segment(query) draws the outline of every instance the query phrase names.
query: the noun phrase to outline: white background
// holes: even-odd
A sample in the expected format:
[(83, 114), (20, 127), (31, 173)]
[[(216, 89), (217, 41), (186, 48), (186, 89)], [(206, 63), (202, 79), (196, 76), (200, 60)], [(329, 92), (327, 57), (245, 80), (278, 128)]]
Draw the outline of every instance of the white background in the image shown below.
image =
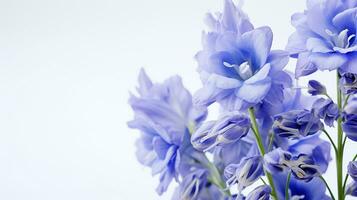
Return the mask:
[[(0, 0), (0, 200), (73, 200), (84, 199), (88, 200), (131, 199), (169, 199), (170, 194), (159, 198), (154, 191), (157, 184), (157, 178), (152, 178), (149, 170), (143, 167), (136, 161), (134, 142), (139, 132), (127, 129), (126, 122), (132, 118), (132, 113), (127, 103), (128, 91), (133, 91), (137, 85), (136, 80), (140, 67), (144, 67), (149, 75), (156, 81), (161, 81), (171, 75), (177, 74), (183, 76), (184, 83), (192, 92), (201, 86), (195, 69), (196, 65), (193, 56), (200, 48), (201, 31), (205, 27), (202, 20), (205, 12), (222, 10), (221, 0), (148, 0), (135, 1), (113, 0)], [(270, 25), (274, 33), (274, 48), (285, 48), (288, 36), (294, 31), (289, 21), (293, 12), (304, 10), (304, 0), (247, 0), (244, 7), (255, 26)], [(335, 87), (334, 74), (321, 73), (316, 76), (331, 88)], [(327, 178), (334, 188), (335, 177), (332, 163)], [(353, 157), (352, 142), (347, 145), (347, 157)], [(289, 67), (293, 70), (293, 61)]]

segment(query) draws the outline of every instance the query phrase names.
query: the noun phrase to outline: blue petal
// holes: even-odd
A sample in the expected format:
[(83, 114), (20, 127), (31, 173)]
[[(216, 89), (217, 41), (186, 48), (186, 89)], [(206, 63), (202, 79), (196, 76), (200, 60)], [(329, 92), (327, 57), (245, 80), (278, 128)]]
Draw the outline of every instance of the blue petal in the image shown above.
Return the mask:
[(279, 50), (272, 50), (269, 55), (268, 60), (267, 58), (267, 63), (270, 63), (272, 70), (272, 71), (277, 72), (283, 70), (286, 65), (288, 64), (289, 60), (289, 54), (287, 51)]
[(310, 60), (315, 66), (321, 70), (334, 70), (344, 65), (348, 60), (346, 56), (342, 54), (338, 53), (314, 53), (309, 56)]
[(308, 50), (312, 52), (324, 53), (328, 53), (333, 51), (333, 47), (330, 44), (326, 43), (326, 41), (319, 38), (309, 38), (307, 41), (306, 45), (307, 49)]
[(306, 52), (307, 53), (300, 53), (298, 57), (297, 63), (295, 71), (295, 77), (298, 78), (304, 76), (306, 76), (313, 73), (317, 71), (317, 67), (312, 63), (311, 63), (309, 58), (310, 54)]
[(273, 36), (273, 34), (270, 28), (268, 27), (261, 27), (245, 33), (244, 33), (240, 42), (240, 48), (242, 48), (242, 50), (250, 53), (251, 59), (252, 64), (255, 69), (259, 69), (260, 68), (265, 64), (271, 48)]
[(268, 76), (270, 70), (270, 66), (271, 65), (267, 64), (256, 74), (252, 77), (246, 81), (245, 81), (241, 87), (236, 90), (236, 95), (240, 98), (250, 103), (257, 103), (263, 100), (266, 95), (270, 89), (271, 85), (271, 80)]
[(356, 25), (357, 9), (357, 8), (352, 8), (350, 9), (344, 10), (344, 11), (338, 14), (334, 17), (332, 21), (334, 25), (335, 26), (340, 30), (348, 29), (350, 31), (355, 31), (351, 33), (352, 32), (347, 33), (350, 35), (355, 34)]

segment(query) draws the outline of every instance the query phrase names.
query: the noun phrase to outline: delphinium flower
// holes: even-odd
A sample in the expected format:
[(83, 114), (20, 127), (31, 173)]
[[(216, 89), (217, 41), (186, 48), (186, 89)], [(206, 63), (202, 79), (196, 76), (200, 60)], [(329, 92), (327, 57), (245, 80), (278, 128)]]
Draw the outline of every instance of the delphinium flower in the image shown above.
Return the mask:
[(281, 137), (294, 138), (298, 138), (308, 136), (316, 133), (322, 129), (323, 125), (319, 118), (312, 112), (308, 110), (292, 110), (287, 112), (279, 114), (274, 117), (275, 121), (274, 122), (273, 129), (273, 133)]
[(353, 182), (349, 184), (348, 183), (346, 191), (346, 195), (350, 195), (356, 197), (357, 197), (357, 182)]
[(310, 80), (308, 83), (308, 93), (314, 96), (317, 95), (323, 95), (327, 94), (326, 87), (319, 82), (315, 80)]
[(352, 140), (355, 141), (357, 141), (357, 97), (356, 99), (355, 97), (350, 100), (349, 100), (348, 104), (344, 110), (342, 127), (344, 132), (345, 132), (347, 137)]
[[(139, 78), (138, 96), (131, 95), (129, 102), (133, 109), (135, 114), (134, 120), (128, 123), (129, 127), (139, 129), (142, 134), (141, 138), (137, 141), (137, 156), (139, 161), (144, 165), (151, 167), (153, 175), (160, 174), (160, 183), (157, 189), (157, 193), (161, 194), (166, 191), (173, 178), (178, 179), (180, 173), (181, 160), (187, 160), (182, 157), (198, 155), (200, 157), (201, 155), (197, 153), (191, 153), (195, 151), (189, 144), (189, 130), (193, 125), (197, 125), (206, 117), (206, 109), (199, 109), (193, 106), (191, 95), (183, 86), (180, 77), (173, 77), (160, 84), (153, 83), (142, 69)], [(183, 150), (187, 153), (182, 154)], [(199, 158), (194, 159), (201, 160)]]
[(339, 69), (345, 72), (353, 73), (357, 73), (356, 60), (357, 60), (356, 19), (356, 12), (357, 2), (354, 0), (318, 0), (314, 1), (307, 1), (307, 9), (302, 13), (297, 13), (292, 16), (292, 25), (296, 28), (296, 32), (291, 35), (288, 42), (287, 49), (293, 57), (297, 57), (298, 61), (295, 73), (296, 78), (297, 77), (308, 75), (318, 70), (332, 70)]
[(338, 107), (333, 101), (329, 99), (319, 98), (319, 99), (315, 101), (313, 105), (313, 109), (316, 115), (317, 116), (321, 119), (323, 119), (325, 124), (328, 126), (332, 127), (334, 122), (338, 119), (339, 115), (339, 109)]
[[(324, 183), (320, 178), (316, 177), (312, 179), (312, 180), (308, 182), (297, 179), (293, 176), (291, 176), (291, 177), (288, 190), (288, 199), (291, 200), (331, 200), (331, 198), (325, 194), (326, 192), (326, 187)], [(279, 200), (283, 200), (286, 199), (286, 185), (288, 174), (288, 172), (281, 172), (283, 173), (279, 173), (273, 174), (274, 178), (274, 182), (276, 183), (276, 187), (277, 195)]]
[(227, 180), (227, 185), (230, 186), (237, 184), (237, 187), (240, 194), (245, 187), (249, 186), (255, 182), (262, 174), (263, 176), (263, 164), (261, 156), (251, 156), (253, 157), (248, 157), (243, 159), (240, 163), (236, 164), (231, 164), (226, 167), (224, 171), (224, 175)]
[(291, 140), (287, 141), (287, 146), (285, 150), (289, 152), (293, 155), (303, 154), (307, 155), (314, 160), (315, 165), (319, 167), (319, 172), (324, 173), (326, 172), (330, 161), (332, 160), (331, 155), (331, 144), (325, 140), (321, 139), (319, 134), (315, 134), (313, 135), (301, 138), (298, 140)]
[(246, 200), (270, 200), (271, 190), (270, 186), (264, 185), (260, 186), (259, 186), (249, 193), (247, 197), (246, 196)]
[(340, 83), (341, 89), (344, 93), (344, 94), (348, 95), (355, 94), (357, 93), (357, 74), (351, 73), (343, 73), (343, 72), (339, 74), (341, 74)]
[(351, 161), (350, 163), (349, 161), (348, 168), (348, 174), (353, 180), (357, 181), (357, 161)]
[(215, 199), (220, 200), (228, 200), (229, 197), (224, 197), (218, 188), (208, 180), (209, 176), (209, 172), (207, 170), (203, 169), (198, 169), (188, 174), (184, 177), (182, 181), (176, 189), (172, 197), (172, 200), (211, 200)]
[(286, 171), (291, 169), (291, 173), (298, 179), (301, 180), (310, 181), (314, 177), (319, 176), (320, 172), (318, 167), (315, 163), (313, 159), (308, 156), (304, 154), (300, 154), (296, 156), (294, 156), (289, 152), (283, 150), (279, 148), (277, 148), (264, 156), (264, 164), (267, 170), (273, 173), (278, 173)]
[(205, 123), (197, 129), (197, 131), (193, 134), (191, 138), (191, 142), (196, 149), (200, 150), (205, 151), (209, 150), (218, 145), (222, 145), (232, 143), (238, 140), (246, 135), (250, 129), (250, 121), (248, 117), (244, 115), (237, 112), (230, 112), (226, 113), (216, 121), (209, 121)]
[(240, 7), (235, 6), (231, 0), (225, 0), (224, 12), (214, 16), (209, 14), (206, 21), (210, 30), (202, 35), (203, 49), (196, 56), (199, 65), (198, 69), (203, 83), (203, 88), (196, 93), (195, 98), (197, 103), (203, 105), (209, 105), (214, 102), (218, 102), (228, 110), (241, 109), (253, 106), (264, 101), (272, 103), (281, 102), (283, 98), (283, 88), (291, 84), (291, 80), (288, 74), (282, 70), (288, 62), (288, 53), (283, 51), (271, 51), (273, 35), (270, 27), (262, 27), (254, 29), (247, 16), (241, 11)]
[(346, 190), (346, 194), (353, 196), (357, 196), (357, 161), (350, 161), (348, 165), (348, 175), (354, 180), (349, 184), (348, 185)]

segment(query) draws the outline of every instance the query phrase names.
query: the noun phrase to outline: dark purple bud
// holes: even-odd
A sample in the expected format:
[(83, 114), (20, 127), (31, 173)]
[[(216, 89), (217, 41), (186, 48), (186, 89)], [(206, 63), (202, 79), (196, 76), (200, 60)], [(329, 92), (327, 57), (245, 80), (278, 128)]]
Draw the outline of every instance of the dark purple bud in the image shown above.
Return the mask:
[(308, 93), (309, 93), (314, 96), (317, 95), (322, 95), (327, 93), (326, 91), (326, 87), (319, 82), (315, 80), (310, 80), (308, 83)]

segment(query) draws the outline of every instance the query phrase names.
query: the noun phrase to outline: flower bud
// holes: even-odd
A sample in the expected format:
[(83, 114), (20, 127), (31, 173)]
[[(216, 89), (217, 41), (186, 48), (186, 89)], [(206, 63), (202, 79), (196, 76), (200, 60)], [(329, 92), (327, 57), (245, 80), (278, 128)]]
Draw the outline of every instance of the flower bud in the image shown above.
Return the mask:
[(316, 100), (313, 105), (313, 109), (315, 113), (315, 115), (324, 120), (325, 124), (331, 127), (333, 126), (334, 121), (338, 119), (339, 115), (339, 111), (338, 106), (332, 101), (333, 100), (320, 98), (321, 99)]
[(270, 200), (271, 189), (270, 187), (266, 185), (263, 185), (256, 188), (248, 194), (246, 200)]
[(349, 161), (348, 168), (348, 173), (356, 182), (357, 180), (357, 161), (351, 161), (350, 163)]
[(326, 91), (326, 87), (319, 82), (315, 80), (310, 80), (308, 83), (308, 93), (309, 93), (314, 96), (316, 95), (320, 95), (328, 93)]
[(251, 157), (245, 158), (238, 164), (231, 164), (226, 167), (224, 171), (224, 175), (227, 179), (227, 185), (230, 186), (237, 184), (238, 186), (238, 191), (241, 191), (246, 187), (252, 184), (262, 175), (263, 175), (263, 165), (262, 158), (259, 156), (253, 156)]
[(322, 129), (323, 125), (319, 119), (311, 112), (307, 110), (293, 110), (274, 116), (275, 121), (273, 127), (273, 132), (281, 137), (286, 137), (294, 139), (307, 136), (312, 135), (316, 133)]
[(227, 144), (235, 142), (245, 136), (246, 136), (250, 129), (250, 121), (248, 117), (244, 115), (237, 112), (229, 112), (222, 116), (221, 118), (214, 122), (209, 122), (202, 125), (192, 136), (191, 141), (194, 147), (198, 149), (203, 151), (207, 151), (215, 147), (215, 146)]

